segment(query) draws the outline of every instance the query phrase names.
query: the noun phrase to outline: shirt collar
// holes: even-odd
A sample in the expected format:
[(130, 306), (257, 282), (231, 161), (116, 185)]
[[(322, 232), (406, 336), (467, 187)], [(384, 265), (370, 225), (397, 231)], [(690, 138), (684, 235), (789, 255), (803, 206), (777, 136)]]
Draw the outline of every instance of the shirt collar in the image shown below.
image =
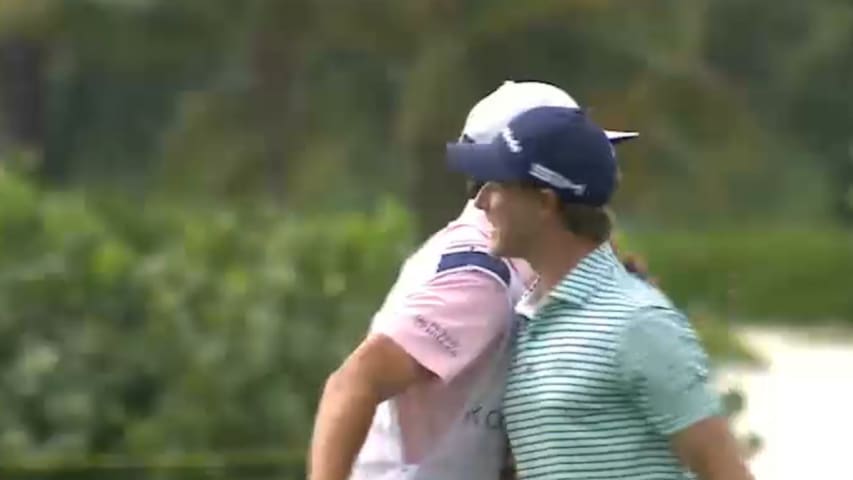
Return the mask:
[(599, 289), (603, 281), (612, 276), (614, 266), (619, 262), (609, 242), (604, 242), (580, 261), (548, 294), (549, 297), (579, 306), (583, 306), (593, 293)]
[[(602, 281), (611, 276), (614, 265), (620, 263), (609, 242), (604, 242), (586, 256), (548, 293), (548, 297), (567, 302), (579, 306), (584, 305), (589, 298), (600, 286)], [(484, 211), (475, 206), (474, 200), (468, 200), (457, 221), (473, 224), (487, 234), (491, 232), (494, 228), (488, 220)], [(532, 303), (521, 302), (520, 306), (525, 304), (530, 310), (534, 308)]]

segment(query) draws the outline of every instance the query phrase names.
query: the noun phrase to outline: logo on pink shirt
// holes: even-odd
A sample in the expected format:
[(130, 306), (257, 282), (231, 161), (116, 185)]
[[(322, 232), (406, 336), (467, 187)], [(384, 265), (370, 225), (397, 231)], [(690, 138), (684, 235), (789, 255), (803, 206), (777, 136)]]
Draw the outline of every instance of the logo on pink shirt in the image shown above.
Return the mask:
[(424, 332), (440, 344), (443, 349), (448, 352), (451, 356), (456, 357), (458, 353), (459, 342), (449, 334), (445, 328), (433, 321), (428, 321), (421, 315), (416, 315), (414, 318), (414, 322), (417, 328)]

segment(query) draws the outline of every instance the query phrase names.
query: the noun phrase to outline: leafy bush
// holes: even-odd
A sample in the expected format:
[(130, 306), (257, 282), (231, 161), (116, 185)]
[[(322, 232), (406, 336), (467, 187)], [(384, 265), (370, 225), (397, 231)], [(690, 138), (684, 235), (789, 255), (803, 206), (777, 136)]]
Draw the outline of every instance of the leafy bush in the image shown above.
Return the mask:
[(726, 322), (710, 313), (699, 310), (694, 310), (687, 313), (691, 322), (700, 338), (707, 353), (718, 363), (742, 363), (757, 364), (762, 363), (738, 337)]
[(140, 457), (217, 451), (200, 462), (227, 457), (237, 464), (259, 456), (255, 448), (276, 446), (279, 455), (304, 449), (317, 397), (325, 377), (363, 332), (410, 244), (407, 213), (389, 203), (372, 213), (349, 213), (317, 219), (286, 217), (274, 209), (180, 208), (160, 200), (141, 205), (117, 199), (97, 199), (78, 193), (44, 193), (13, 173), (0, 173), (0, 374), (0, 465), (28, 459), (85, 458), (91, 454), (119, 454)]
[(807, 322), (840, 321), (853, 322), (853, 295), (849, 286), (853, 269), (853, 233), (841, 230), (751, 230), (700, 232), (635, 232), (628, 234), (623, 242), (627, 249), (638, 250), (648, 257), (650, 268), (659, 279), (661, 285), (680, 305), (710, 310), (733, 318), (742, 317), (758, 320)]
[[(149, 478), (209, 478), (212, 474), (245, 478), (252, 469), (285, 478), (299, 478), (315, 405), (325, 376), (361, 336), (412, 242), (410, 217), (390, 201), (371, 213), (348, 213), (306, 218), (275, 208), (177, 204), (158, 198), (139, 204), (126, 199), (72, 192), (46, 192), (11, 172), (0, 172), (0, 376), (0, 463), (3, 477), (42, 478), (80, 471), (86, 479), (105, 468), (149, 472)], [(851, 271), (851, 243), (846, 235), (786, 235), (743, 232), (743, 236), (676, 234), (632, 234), (622, 249), (648, 254), (652, 272), (688, 312), (714, 358), (748, 358), (719, 315), (731, 312), (828, 316), (849, 313), (851, 297), (843, 293), (843, 273)]]

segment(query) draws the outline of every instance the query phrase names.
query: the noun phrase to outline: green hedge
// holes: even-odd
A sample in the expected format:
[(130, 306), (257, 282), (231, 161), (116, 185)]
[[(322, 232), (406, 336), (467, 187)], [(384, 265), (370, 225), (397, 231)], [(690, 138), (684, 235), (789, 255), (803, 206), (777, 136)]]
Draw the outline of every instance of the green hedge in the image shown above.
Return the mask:
[(663, 288), (682, 306), (700, 307), (733, 317), (757, 320), (804, 322), (845, 321), (853, 323), (853, 232), (827, 229), (801, 230), (776, 230), (751, 229), (707, 232), (630, 232), (623, 235), (625, 248), (640, 251), (647, 257), (652, 273), (658, 277)]
[[(113, 198), (98, 199), (77, 193), (44, 193), (16, 175), (4, 171), (0, 175), (0, 417), (0, 465), (21, 475), (36, 464), (65, 466), (65, 460), (99, 454), (127, 456), (132, 459), (191, 454), (197, 463), (237, 462), (241, 467), (277, 465), (266, 452), (303, 451), (310, 429), (316, 399), (324, 379), (366, 327), (411, 243), (408, 214), (390, 203), (371, 213), (350, 213), (309, 220), (272, 209), (227, 209), (213, 206), (177, 208), (165, 201), (150, 201), (143, 206)], [(85, 466), (75, 459), (67, 468), (74, 471)], [(279, 459), (293, 469), (294, 461)]]
[[(413, 241), (409, 214), (391, 202), (369, 213), (349, 213), (307, 218), (275, 208), (176, 204), (153, 198), (138, 206), (127, 199), (73, 192), (44, 192), (16, 174), (0, 171), (0, 475), (4, 478), (106, 478), (123, 471), (134, 478), (300, 478), (304, 451), (322, 381), (362, 334)], [(740, 354), (725, 328), (720, 328), (715, 310), (810, 318), (848, 315), (853, 310), (843, 275), (853, 272), (849, 237), (841, 233), (814, 235), (740, 232), (735, 235), (627, 234), (626, 248), (647, 254), (665, 289), (689, 308), (714, 355)]]

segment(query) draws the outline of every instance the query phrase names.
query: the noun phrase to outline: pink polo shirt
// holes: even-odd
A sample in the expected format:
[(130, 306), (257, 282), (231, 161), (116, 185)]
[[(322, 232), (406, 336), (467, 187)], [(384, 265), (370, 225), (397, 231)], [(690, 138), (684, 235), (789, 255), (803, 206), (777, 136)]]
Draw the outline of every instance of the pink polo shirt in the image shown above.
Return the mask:
[[(454, 421), (458, 419), (477, 381), (487, 370), (487, 362), (508, 332), (508, 320), (513, 313), (508, 287), (496, 277), (480, 270), (461, 268), (435, 274), (420, 287), (413, 290), (372, 326), (372, 332), (387, 335), (423, 366), (438, 377), (430, 383), (414, 386), (395, 399), (403, 444), (403, 456), (407, 462), (418, 462), (436, 444)], [(469, 202), (461, 215), (431, 239), (449, 250), (463, 248), (487, 250), (492, 229), (483, 212)], [(509, 261), (515, 275), (528, 286), (534, 275), (526, 262)]]

